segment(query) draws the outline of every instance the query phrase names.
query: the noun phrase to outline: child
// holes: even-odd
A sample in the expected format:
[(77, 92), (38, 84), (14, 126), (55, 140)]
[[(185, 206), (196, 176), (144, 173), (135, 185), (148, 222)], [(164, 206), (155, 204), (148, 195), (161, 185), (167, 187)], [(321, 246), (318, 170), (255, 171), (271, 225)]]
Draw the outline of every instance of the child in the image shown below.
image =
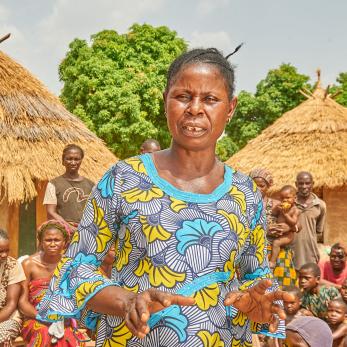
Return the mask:
[(299, 271), (299, 284), (303, 291), (301, 306), (306, 309), (312, 312), (314, 316), (324, 319), (326, 315), (327, 308), (330, 301), (340, 296), (337, 288), (333, 287), (319, 286), (320, 276), (320, 270), (319, 266), (315, 263), (307, 263), (302, 266)]
[(347, 305), (347, 277), (342, 284), (340, 289), (340, 293), (342, 298)]
[(345, 302), (341, 299), (335, 299), (330, 301), (328, 305), (327, 317), (327, 321), (332, 331), (333, 335), (333, 347), (347, 347), (347, 325), (344, 321), (346, 317), (347, 313), (347, 306)]
[[(280, 235), (276, 232), (277, 237), (273, 240), (271, 257), (269, 263), (271, 268), (274, 268), (278, 256), (280, 251), (281, 247), (288, 245), (293, 241), (294, 237), (294, 232), (299, 230), (297, 225), (298, 221), (299, 211), (295, 205), (296, 194), (296, 190), (293, 186), (285, 185), (280, 191), (280, 203), (274, 206), (272, 210), (273, 215), (276, 217), (277, 223), (286, 223), (290, 227), (290, 231), (284, 234)], [(271, 228), (272, 230), (276, 230), (275, 228)]]
[(293, 295), (295, 300), (284, 302), (284, 307), (286, 315), (286, 324), (288, 324), (294, 319), (300, 316), (312, 316), (311, 312), (303, 308), (301, 308), (301, 303), (302, 293), (298, 287), (294, 286), (290, 286), (282, 288), (284, 291), (289, 293)]

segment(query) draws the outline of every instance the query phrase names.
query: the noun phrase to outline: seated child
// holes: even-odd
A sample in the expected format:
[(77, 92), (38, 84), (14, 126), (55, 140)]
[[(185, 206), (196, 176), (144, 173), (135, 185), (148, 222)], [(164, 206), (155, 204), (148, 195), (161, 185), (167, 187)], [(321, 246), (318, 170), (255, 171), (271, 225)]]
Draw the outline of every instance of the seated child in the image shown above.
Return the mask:
[(335, 299), (330, 301), (328, 305), (327, 317), (326, 319), (329, 326), (333, 334), (333, 347), (347, 347), (347, 325), (344, 321), (346, 317), (347, 313), (347, 306), (345, 302), (341, 299)]
[(347, 277), (342, 284), (340, 289), (340, 293), (342, 298), (347, 305)]
[(303, 291), (301, 306), (306, 309), (310, 311), (315, 316), (319, 318), (325, 319), (328, 305), (329, 302), (335, 298), (340, 297), (338, 289), (334, 287), (328, 287), (323, 285), (319, 285), (320, 277), (320, 270), (319, 266), (315, 263), (307, 263), (302, 266), (299, 271), (299, 283), (300, 287)]
[[(297, 226), (298, 222), (299, 211), (295, 205), (296, 193), (296, 189), (292, 186), (286, 185), (280, 189), (280, 203), (274, 206), (272, 210), (272, 213), (276, 219), (276, 223), (285, 223), (291, 228), (287, 233), (280, 235), (282, 234), (275, 233), (276, 237), (272, 243), (272, 251), (269, 263), (271, 268), (274, 268), (278, 256), (280, 251), (281, 247), (288, 245), (294, 240), (294, 232), (299, 230)], [(270, 230), (276, 230), (274, 226)]]

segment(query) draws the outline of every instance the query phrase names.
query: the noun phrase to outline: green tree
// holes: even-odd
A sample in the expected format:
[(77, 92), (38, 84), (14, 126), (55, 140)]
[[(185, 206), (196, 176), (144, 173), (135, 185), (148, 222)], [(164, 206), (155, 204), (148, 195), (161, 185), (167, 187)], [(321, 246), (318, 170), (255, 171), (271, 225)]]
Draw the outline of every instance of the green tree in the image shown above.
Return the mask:
[(110, 149), (121, 159), (138, 153), (141, 143), (148, 138), (156, 138), (164, 148), (170, 144), (170, 135), (167, 128), (162, 98), (162, 94), (165, 86), (167, 69), (173, 59), (187, 49), (187, 43), (166, 27), (153, 27), (147, 24), (143, 25), (134, 24), (126, 34), (119, 34), (115, 31), (109, 30), (102, 31), (92, 36), (90, 45), (85, 40), (75, 39), (69, 46), (69, 50), (59, 68), (59, 75), (64, 84), (61, 95), (61, 99), (68, 109), (82, 119), (88, 127), (104, 140)]
[(340, 73), (336, 80), (338, 84), (333, 86), (330, 91), (331, 94), (337, 94), (335, 98), (336, 101), (346, 107), (347, 107), (347, 72), (343, 72), (345, 73)]
[(233, 154), (237, 152), (238, 148), (238, 147), (229, 136), (224, 136), (217, 142), (216, 149), (216, 154), (221, 161), (225, 161), (230, 158)]
[(226, 133), (240, 149), (250, 140), (258, 135), (264, 129), (270, 125), (280, 116), (285, 112), (295, 107), (305, 99), (298, 90), (305, 88), (312, 89), (308, 83), (309, 77), (298, 73), (296, 68), (289, 64), (283, 64), (278, 68), (269, 71), (265, 79), (261, 80), (257, 85), (255, 94), (250, 93), (245, 91), (241, 91), (238, 96), (238, 105), (233, 118), (226, 128)]

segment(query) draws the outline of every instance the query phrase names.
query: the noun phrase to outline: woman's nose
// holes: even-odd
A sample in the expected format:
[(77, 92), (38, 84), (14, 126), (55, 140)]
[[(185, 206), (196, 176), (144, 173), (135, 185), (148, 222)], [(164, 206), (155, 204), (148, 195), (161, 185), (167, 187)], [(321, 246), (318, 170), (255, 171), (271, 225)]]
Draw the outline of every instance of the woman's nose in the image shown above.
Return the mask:
[(189, 110), (190, 114), (194, 115), (198, 115), (198, 114), (202, 113), (202, 103), (200, 99), (201, 98), (196, 97), (192, 99), (189, 106)]

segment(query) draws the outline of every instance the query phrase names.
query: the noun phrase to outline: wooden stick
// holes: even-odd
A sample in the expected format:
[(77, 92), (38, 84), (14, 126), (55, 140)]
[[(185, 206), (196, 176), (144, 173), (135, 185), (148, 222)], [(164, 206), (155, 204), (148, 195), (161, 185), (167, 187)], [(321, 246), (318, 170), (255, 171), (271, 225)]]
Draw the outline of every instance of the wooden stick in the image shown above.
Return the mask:
[(8, 39), (11, 35), (9, 32), (8, 34), (7, 34), (1, 38), (0, 39), (0, 43)]

